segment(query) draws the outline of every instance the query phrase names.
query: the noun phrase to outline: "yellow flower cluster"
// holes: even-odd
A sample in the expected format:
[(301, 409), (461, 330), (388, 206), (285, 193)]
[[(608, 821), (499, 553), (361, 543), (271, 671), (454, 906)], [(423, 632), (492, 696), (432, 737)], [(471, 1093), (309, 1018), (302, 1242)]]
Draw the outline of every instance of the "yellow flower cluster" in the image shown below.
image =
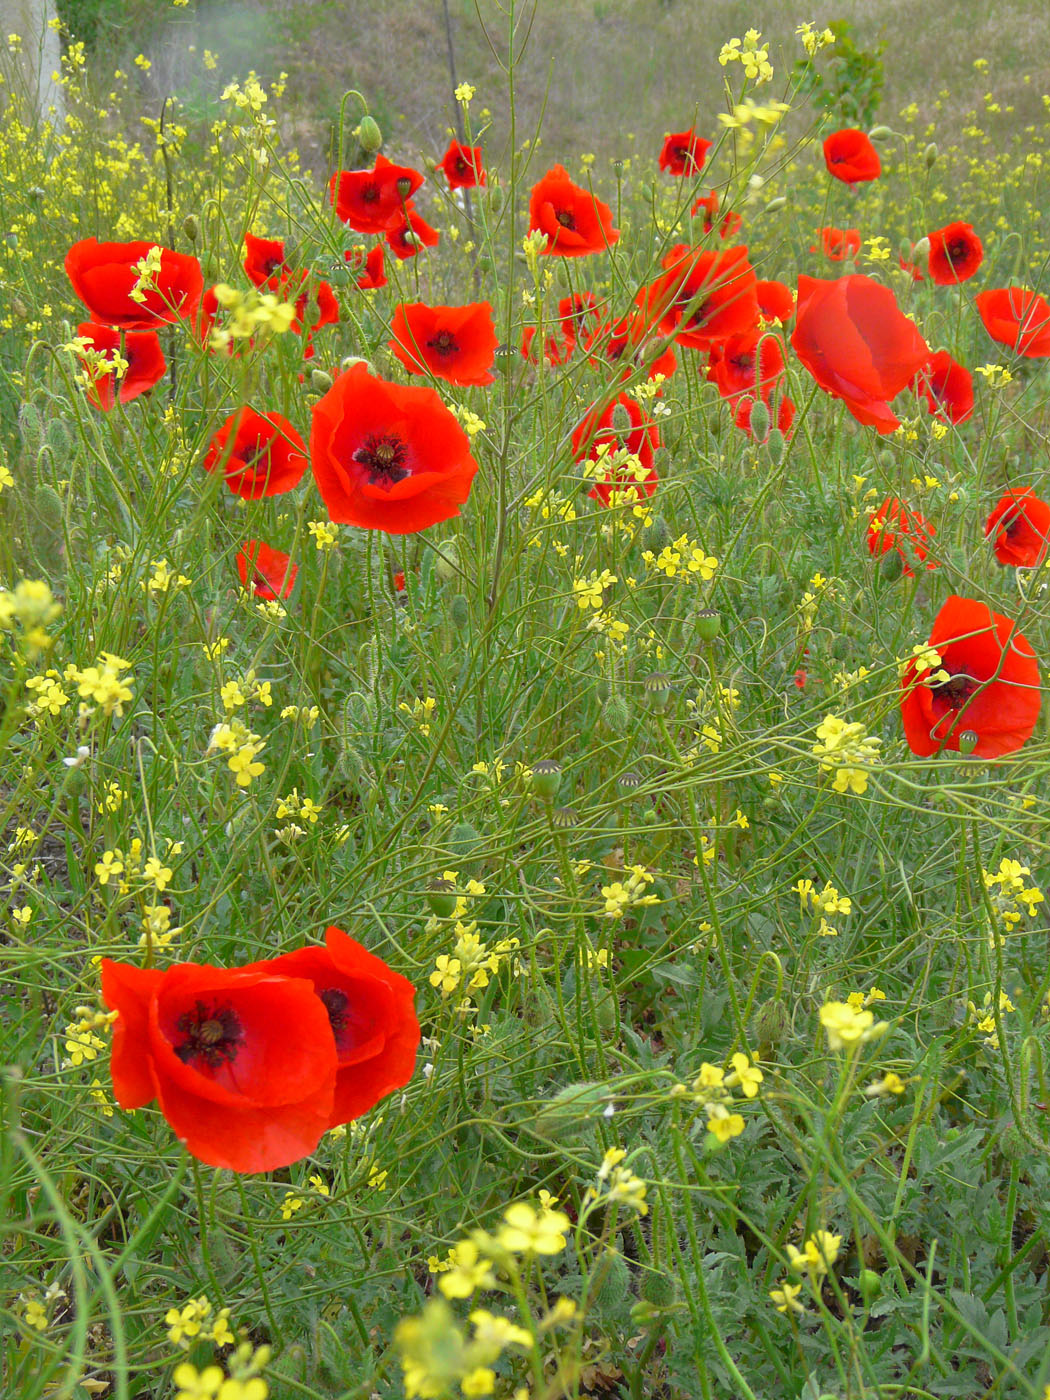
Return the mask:
[(214, 327), (210, 334), (209, 345), (212, 350), (224, 351), (235, 341), (282, 334), (289, 330), (296, 318), (295, 305), (282, 301), (275, 294), (252, 288), (244, 293), (222, 282), (213, 288), (217, 303), (228, 313), (224, 325)]
[(827, 914), (849, 916), (852, 911), (851, 898), (842, 896), (836, 888), (827, 881), (822, 891), (817, 891), (812, 880), (800, 878), (793, 887), (799, 895), (803, 911), (809, 908), (820, 915), (820, 921), (817, 931), (820, 936), (838, 936), (838, 929), (829, 924), (826, 917)]
[(607, 569), (603, 569), (600, 573), (593, 571), (585, 578), (574, 578), (572, 585), (573, 598), (580, 610), (594, 609), (599, 612), (604, 606), (604, 591), (617, 582), (617, 576)]
[(267, 1400), (269, 1390), (266, 1382), (259, 1374), (269, 1361), (271, 1354), (270, 1346), (262, 1346), (253, 1350), (251, 1342), (242, 1342), (227, 1360), (229, 1375), (217, 1364), (208, 1365), (202, 1371), (189, 1362), (180, 1363), (174, 1370), (173, 1379), (177, 1389), (173, 1400)]
[(398, 710), (410, 716), (423, 736), (429, 736), (431, 729), (431, 723), (437, 703), (434, 697), (427, 696), (422, 699), (414, 698), (411, 705), (405, 702), (399, 702)]
[(873, 1014), (870, 1009), (859, 1010), (848, 1003), (831, 1001), (825, 1004), (820, 1011), (820, 1022), (826, 1032), (829, 1050), (851, 1049), (855, 1046), (881, 1037), (888, 1029), (888, 1022), (875, 1023)]
[(1013, 931), (1025, 914), (1034, 918), (1036, 911), (1036, 906), (1045, 901), (1044, 893), (1034, 884), (1026, 886), (1024, 877), (1031, 875), (1030, 868), (1013, 859), (1003, 858), (997, 872), (982, 871), (983, 882), (998, 916), (1009, 931)]
[(698, 578), (705, 582), (712, 580), (719, 560), (706, 554), (702, 547), (689, 539), (688, 535), (682, 535), (662, 549), (658, 555), (648, 550), (643, 552), (643, 560), (650, 570), (663, 573), (667, 578), (682, 577), (688, 580)]
[(775, 74), (768, 58), (768, 44), (761, 44), (761, 33), (753, 28), (747, 30), (743, 39), (735, 37), (724, 43), (719, 53), (718, 62), (724, 67), (733, 61), (741, 62), (746, 78), (755, 82), (757, 86), (771, 80)]
[(648, 893), (648, 889), (654, 882), (655, 876), (642, 865), (632, 865), (625, 872), (626, 880), (616, 881), (601, 887), (601, 894), (605, 901), (604, 914), (607, 918), (620, 919), (629, 908), (657, 905), (661, 902), (657, 896)]
[(237, 785), (245, 790), (251, 782), (265, 771), (264, 765), (257, 761), (257, 755), (265, 746), (265, 741), (251, 731), (237, 718), (230, 723), (220, 723), (214, 727), (210, 736), (207, 752), (217, 751), (228, 755), (228, 767), (235, 776)]
[(647, 1214), (649, 1209), (646, 1202), (647, 1186), (644, 1180), (632, 1172), (630, 1168), (622, 1165), (627, 1154), (624, 1149), (614, 1147), (607, 1150), (596, 1173), (595, 1185), (586, 1189), (585, 1198), (587, 1202), (610, 1204), (621, 1203), (643, 1215)]
[[(700, 1072), (691, 1087), (691, 1096), (706, 1112), (708, 1129), (720, 1143), (725, 1144), (744, 1133), (745, 1123), (742, 1115), (732, 1111), (733, 1098), (732, 1090), (737, 1089), (747, 1099), (756, 1098), (764, 1078), (763, 1072), (742, 1052), (735, 1052), (730, 1059), (731, 1068), (728, 1073), (721, 1067), (705, 1062), (701, 1063)], [(680, 1095), (690, 1092), (680, 1085), (675, 1093)]]
[(45, 629), (47, 625), (61, 615), (61, 605), (54, 600), (49, 585), (43, 580), (21, 580), (12, 591), (0, 587), (0, 629), (11, 631), (17, 622), (21, 630), (19, 645), (21, 650), (30, 656), (51, 646), (51, 640)]
[(195, 1298), (191, 1298), (180, 1308), (171, 1308), (166, 1312), (164, 1320), (169, 1341), (185, 1350), (190, 1350), (197, 1341), (209, 1340), (220, 1346), (231, 1345), (235, 1339), (229, 1323), (230, 1308), (222, 1308), (212, 1317), (212, 1305), (205, 1295)]
[[(82, 669), (73, 665), (67, 666), (63, 676), (66, 682), (76, 685), (81, 700), (91, 702), (103, 715), (121, 717), (124, 712), (124, 706), (133, 699), (133, 676), (121, 674), (129, 670), (131, 663), (107, 652), (103, 652), (98, 663)], [(81, 715), (89, 715), (96, 712), (86, 705), (81, 705)]]
[[(444, 1000), (462, 988), (468, 993), (488, 986), (490, 975), (498, 972), (500, 967), (521, 945), (516, 937), (501, 939), (490, 947), (480, 938), (475, 921), (465, 923), (458, 919), (453, 927), (456, 938), (451, 955), (441, 954), (435, 960), (435, 969), (429, 976), (430, 984), (439, 990)], [(469, 1006), (469, 1001), (465, 1001), (461, 1010)]]
[(812, 23), (807, 21), (797, 26), (794, 32), (799, 37), (803, 47), (808, 56), (813, 57), (819, 51), (835, 42), (835, 35), (829, 27), (817, 33)]
[(813, 755), (819, 759), (821, 771), (834, 773), (832, 785), (835, 792), (861, 795), (867, 790), (869, 769), (879, 760), (878, 749), (882, 740), (867, 736), (865, 726), (859, 722), (847, 722), (833, 715), (828, 715), (817, 729), (817, 742), (812, 749)]
[(79, 1068), (82, 1064), (94, 1061), (100, 1052), (106, 1050), (106, 1042), (98, 1035), (98, 1031), (108, 1029), (117, 1018), (117, 1012), (100, 1012), (87, 1007), (76, 1007), (78, 1020), (65, 1026), (65, 1049), (69, 1058), (63, 1062), (63, 1067)]

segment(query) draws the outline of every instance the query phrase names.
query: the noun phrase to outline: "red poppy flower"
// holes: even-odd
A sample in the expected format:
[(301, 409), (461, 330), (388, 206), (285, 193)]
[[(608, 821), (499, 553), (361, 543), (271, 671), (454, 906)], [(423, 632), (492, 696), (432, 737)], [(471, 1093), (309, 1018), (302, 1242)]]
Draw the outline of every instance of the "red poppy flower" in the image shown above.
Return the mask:
[(400, 593), (405, 590), (406, 583), (404, 571), (396, 571), (393, 576), (393, 584), (396, 592)]
[(236, 559), (237, 570), (243, 587), (252, 591), (256, 597), (269, 600), (287, 598), (292, 592), (299, 567), (292, 563), (289, 555), (258, 540), (249, 540), (239, 550)]
[(690, 210), (691, 216), (696, 216), (703, 212), (704, 216), (702, 227), (704, 235), (710, 234), (718, 223), (719, 237), (723, 240), (734, 235), (742, 226), (743, 221), (740, 215), (728, 209), (722, 212), (720, 196), (713, 190), (706, 196), (697, 198)]
[(485, 302), (459, 306), (428, 306), (424, 303), (398, 304), (391, 325), (392, 338), (387, 344), (411, 374), (430, 374), (456, 385), (485, 385), (493, 382), (496, 376), (492, 371), (498, 339), (495, 331), (491, 303)]
[(774, 335), (754, 330), (744, 334), (731, 336), (710, 351), (707, 379), (716, 385), (720, 394), (733, 405), (741, 395), (748, 394), (768, 400), (775, 385), (784, 371), (784, 356), (780, 343)]
[(369, 234), (382, 234), (403, 224), (406, 203), (423, 183), (423, 175), (414, 169), (396, 165), (378, 153), (374, 168), (369, 169), (338, 172), (331, 177), (329, 184), (330, 197), (338, 218), (358, 232)]
[(995, 613), (983, 603), (953, 595), (949, 597), (937, 616), (928, 642), (941, 659), (939, 665), (919, 671), (915, 661), (909, 662), (903, 674), (901, 712), (907, 742), (914, 753), (927, 757), (945, 750), (970, 752), (981, 758), (995, 758), (1021, 748), (1035, 728), (1040, 708), (1039, 665), (1030, 645), (1011, 620)]
[(399, 534), (418, 531), (459, 514), (459, 506), (466, 502), (477, 467), (466, 435), (434, 390), (424, 387), (402, 387), (373, 376), (361, 362), (342, 375), (313, 409), (310, 451), (315, 480), (333, 521)]
[[(558, 366), (568, 361), (575, 348), (575, 341), (569, 337), (560, 329), (545, 336), (543, 344), (543, 355), (551, 365)], [(522, 332), (521, 352), (522, 358), (538, 364), (538, 355), (536, 344), (537, 328), (527, 326)]]
[(884, 555), (895, 549), (903, 562), (902, 573), (908, 577), (914, 577), (911, 561), (913, 556), (926, 564), (927, 569), (937, 568), (937, 560), (928, 560), (929, 547), (936, 534), (935, 528), (918, 512), (909, 510), (898, 498), (888, 497), (869, 518), (867, 540), (869, 552), (873, 555)]
[(114, 1095), (123, 1109), (140, 1108), (156, 1099), (165, 1118), (192, 1155), (212, 1166), (243, 1172), (271, 1171), (311, 1153), (332, 1121), (339, 1056), (327, 1006), (308, 976), (276, 975), (263, 969), (228, 970), (194, 963), (177, 964), (162, 972), (102, 959), (102, 995), (107, 1006), (116, 1012), (111, 1064)]
[(630, 313), (611, 324), (601, 324), (586, 334), (580, 343), (590, 363), (601, 369), (610, 364), (622, 366), (621, 380), (628, 380), (636, 377), (639, 371), (644, 371), (646, 378), (652, 380), (659, 376), (669, 378), (677, 370), (677, 359), (672, 344), (653, 334), (649, 320), (641, 313)]
[(928, 264), (929, 276), (937, 285), (952, 285), (964, 281), (973, 276), (983, 262), (983, 247), (971, 224), (962, 222), (954, 222), (941, 229), (930, 232), (927, 236), (930, 245)]
[[(316, 279), (305, 271), (299, 275), (297, 284), (291, 279), (271, 279), (266, 287), (278, 295), (290, 300), (295, 284), (301, 288), (294, 300), (295, 317), (290, 329), (297, 335), (305, 334), (308, 341), (313, 333), (325, 325), (339, 323), (339, 304), (330, 284)], [(309, 325), (303, 319), (309, 316)]]
[(471, 188), (487, 185), (487, 175), (482, 162), (482, 146), (466, 146), (453, 139), (440, 163), (440, 167), (444, 172), (451, 188)]
[(1013, 488), (1002, 497), (989, 516), (985, 526), (985, 537), (994, 536), (994, 555), (1000, 564), (1020, 568), (1036, 568), (1043, 564), (1050, 549), (1050, 505), (1036, 496), (1030, 488)]
[(567, 338), (574, 340), (580, 339), (586, 332), (588, 327), (595, 327), (602, 323), (603, 311), (603, 304), (593, 292), (583, 291), (560, 299), (558, 305), (558, 318)]
[(915, 325), (899, 310), (892, 291), (865, 275), (851, 274), (831, 281), (799, 276), (797, 320), (790, 342), (802, 362), (823, 390), (842, 400), (857, 420), (876, 427), (881, 434), (894, 431), (899, 424), (888, 404), (930, 359), (930, 350)]
[(808, 672), (804, 669), (797, 669), (794, 674), (793, 678), (793, 682), (796, 688), (800, 690), (804, 689), (806, 685), (808, 677)]
[(620, 231), (613, 228), (611, 211), (605, 203), (573, 182), (562, 165), (554, 165), (533, 188), (530, 195), (529, 232), (538, 231), (547, 235), (546, 254), (572, 257), (598, 252), (618, 242)]
[(166, 363), (157, 334), (153, 332), (122, 332), (87, 320), (76, 327), (76, 338), (92, 342), (86, 349), (103, 355), (111, 365), (120, 357), (128, 366), (119, 380), (113, 371), (103, 375), (98, 374), (98, 368), (84, 355), (80, 355), (88, 380), (86, 392), (88, 402), (97, 408), (106, 411), (111, 410), (117, 400), (125, 404), (151, 389), (165, 375)]
[(975, 298), (977, 309), (986, 330), (993, 340), (1017, 350), (1023, 357), (1050, 357), (1050, 306), (1044, 297), (1027, 289), (1013, 286), (1006, 289), (998, 289), (981, 292)]
[[(603, 408), (595, 406), (575, 428), (572, 435), (573, 456), (576, 461), (588, 459), (597, 464), (598, 475), (588, 495), (606, 505), (611, 503), (613, 495), (634, 488), (639, 495), (651, 496), (656, 488), (658, 478), (653, 464), (655, 451), (661, 446), (660, 429), (643, 411), (634, 397), (621, 393), (617, 399)], [(602, 465), (603, 459), (622, 448), (637, 458), (640, 465), (636, 471), (624, 465)], [(617, 407), (626, 413), (630, 426), (625, 432), (614, 427), (614, 417)]]
[(747, 333), (757, 324), (758, 312), (755, 274), (748, 260), (746, 245), (719, 251), (706, 251), (681, 244), (673, 247), (661, 262), (667, 270), (642, 292), (647, 315), (657, 319), (663, 333), (674, 334), (683, 346), (705, 350), (731, 335)]
[(905, 260), (902, 256), (898, 256), (898, 261), (899, 267), (909, 275), (913, 281), (920, 281), (925, 280), (925, 274), (920, 266), (914, 263)]
[(148, 330), (180, 320), (193, 321), (203, 290), (203, 276), (197, 258), (164, 248), (160, 249), (160, 266), (142, 289), (132, 296), (141, 277), (138, 266), (158, 246), (144, 240), (102, 243), (90, 238), (74, 244), (67, 253), (64, 264), (75, 294), (89, 310), (94, 321), (127, 330)]
[(794, 294), (788, 286), (780, 281), (773, 279), (756, 281), (756, 295), (760, 314), (765, 321), (785, 323), (794, 315), (795, 309)]
[[(856, 257), (861, 248), (861, 237), (859, 229), (842, 229), (832, 226), (820, 228), (821, 250), (829, 260), (844, 261), (848, 258)], [(816, 245), (810, 245), (810, 252), (817, 252)]]
[(659, 168), (676, 177), (697, 175), (702, 169), (712, 142), (696, 136), (693, 128), (683, 132), (668, 134), (665, 138), (659, 157)]
[(245, 255), (243, 267), (250, 281), (257, 286), (261, 286), (272, 278), (287, 276), (291, 271), (285, 260), (285, 247), (283, 239), (268, 239), (245, 233)]
[(418, 214), (413, 203), (409, 202), (407, 206), (407, 221), (403, 220), (386, 233), (386, 241), (399, 260), (405, 260), (416, 256), (423, 247), (433, 247), (438, 243), (440, 234)]
[(369, 290), (384, 287), (387, 283), (385, 272), (384, 251), (381, 243), (366, 251), (362, 245), (346, 250), (344, 257), (356, 274), (356, 286), (362, 290)]
[(337, 927), (328, 927), (325, 934), (325, 947), (309, 946), (250, 966), (255, 970), (293, 979), (308, 979), (326, 1009), (337, 1055), (335, 1092), (329, 1128), (361, 1116), (390, 1092), (405, 1085), (413, 1074), (421, 1030), (414, 1010), (415, 990), (412, 983)]
[[(796, 411), (796, 407), (793, 401), (785, 396), (780, 401), (775, 413), (770, 414), (770, 428), (760, 440), (763, 444), (768, 441), (769, 433), (775, 426), (786, 440), (790, 440)], [(734, 418), (735, 425), (752, 438), (751, 414), (755, 399), (747, 394), (737, 400)], [(771, 399), (764, 399), (769, 408), (771, 404)]]
[(913, 379), (913, 388), (926, 399), (929, 412), (947, 422), (958, 424), (967, 420), (973, 414), (974, 398), (972, 375), (945, 351), (937, 351)]
[(289, 491), (297, 485), (308, 467), (305, 444), (295, 428), (281, 415), (275, 412), (261, 414), (246, 405), (225, 421), (212, 438), (203, 465), (208, 471), (223, 470), (229, 490), (242, 498), (255, 500)]
[(836, 178), (850, 184), (874, 180), (881, 175), (881, 162), (873, 144), (864, 132), (855, 128), (846, 128), (831, 134), (823, 142), (823, 151), (828, 172)]

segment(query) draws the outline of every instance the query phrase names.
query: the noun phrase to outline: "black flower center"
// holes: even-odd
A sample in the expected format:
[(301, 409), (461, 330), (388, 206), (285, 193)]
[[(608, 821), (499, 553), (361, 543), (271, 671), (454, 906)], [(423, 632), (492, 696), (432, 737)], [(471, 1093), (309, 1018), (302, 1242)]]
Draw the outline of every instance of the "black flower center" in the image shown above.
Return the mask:
[(405, 465), (407, 446), (398, 438), (390, 434), (371, 434), (366, 438), (363, 446), (354, 452), (352, 459), (367, 470), (370, 485), (379, 484), (388, 488), (411, 474), (411, 469)]
[(183, 1038), (174, 1048), (176, 1056), (185, 1064), (197, 1058), (213, 1071), (235, 1060), (244, 1035), (240, 1020), (229, 1004), (211, 1004), (197, 999), (192, 1010), (182, 1013), (176, 1024), (177, 1031)]
[(954, 267), (957, 264), (965, 261), (969, 253), (969, 245), (964, 239), (956, 239), (948, 243), (945, 250), (949, 261)]
[(237, 456), (246, 468), (253, 468), (269, 455), (270, 443), (260, 437), (255, 440), (254, 444), (240, 451)]
[(949, 675), (948, 679), (930, 687), (938, 697), (944, 699), (952, 709), (960, 709), (979, 688), (979, 681), (964, 672)]
[(380, 189), (378, 183), (371, 183), (363, 186), (360, 191), (360, 198), (364, 203), (368, 204), (376, 202), (380, 199)]
[(575, 218), (571, 210), (567, 209), (558, 210), (556, 217), (559, 224), (568, 229), (575, 230), (576, 226)]
[(458, 353), (460, 347), (451, 331), (447, 330), (440, 330), (434, 337), (427, 342), (427, 346), (439, 355), (448, 356)]
[(348, 1019), (347, 1011), (349, 1000), (347, 994), (335, 987), (323, 988), (318, 994), (326, 1008), (333, 1033), (337, 1040), (347, 1027)]

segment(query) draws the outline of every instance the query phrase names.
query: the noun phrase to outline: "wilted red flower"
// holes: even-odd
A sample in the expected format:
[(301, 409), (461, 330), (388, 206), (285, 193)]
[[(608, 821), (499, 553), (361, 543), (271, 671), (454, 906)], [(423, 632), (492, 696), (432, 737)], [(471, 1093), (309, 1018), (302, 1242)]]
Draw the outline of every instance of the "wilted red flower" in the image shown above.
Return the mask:
[(1013, 488), (1002, 497), (989, 516), (985, 526), (985, 537), (994, 537), (994, 555), (1000, 564), (1020, 568), (1036, 568), (1043, 564), (1050, 549), (1050, 505), (1036, 496), (1030, 488)]
[[(763, 399), (770, 411), (770, 427), (759, 441), (763, 444), (768, 441), (770, 431), (775, 427), (783, 436), (785, 440), (790, 440), (797, 407), (790, 398), (784, 396), (780, 401), (774, 414), (771, 407), (772, 399)], [(737, 400), (734, 416), (735, 425), (749, 437), (753, 437), (751, 418), (755, 399), (749, 395), (744, 395)]]
[(385, 272), (384, 251), (381, 244), (377, 244), (367, 251), (360, 245), (345, 251), (344, 258), (356, 274), (356, 286), (362, 290), (369, 290), (384, 287), (387, 283)]
[(361, 1116), (390, 1092), (405, 1085), (413, 1073), (421, 1032), (414, 1008), (414, 985), (336, 926), (325, 931), (325, 947), (309, 946), (254, 965), (252, 969), (291, 979), (307, 979), (325, 1008), (335, 1044), (337, 1063), (334, 1099), (328, 1126), (333, 1127)]
[(928, 559), (929, 547), (936, 534), (935, 528), (918, 512), (910, 510), (897, 498), (889, 496), (869, 518), (867, 540), (869, 552), (873, 555), (885, 555), (895, 549), (903, 562), (902, 573), (908, 577), (915, 577), (911, 562), (912, 556), (926, 564), (927, 569), (937, 568), (937, 561)]
[(612, 225), (612, 215), (608, 205), (573, 182), (562, 165), (555, 165), (537, 183), (530, 193), (529, 232), (538, 231), (547, 235), (546, 254), (571, 257), (599, 252), (617, 242), (621, 234)]
[(471, 188), (487, 185), (487, 176), (482, 161), (482, 146), (466, 146), (453, 139), (440, 163), (440, 167), (444, 172), (451, 188)]
[(333, 521), (399, 534), (418, 531), (456, 515), (467, 498), (477, 467), (465, 432), (434, 390), (426, 387), (402, 387), (371, 375), (361, 362), (342, 374), (313, 409), (310, 453), (315, 480)]
[[(633, 487), (640, 495), (651, 496), (655, 490), (658, 478), (654, 466), (654, 453), (661, 445), (660, 429), (644, 412), (635, 398), (627, 394), (622, 394), (603, 408), (595, 405), (574, 430), (572, 436), (573, 457), (577, 461), (588, 460), (600, 464), (619, 449), (624, 449), (638, 459), (640, 470), (635, 472), (623, 466), (599, 466), (599, 475), (588, 493), (589, 497), (609, 506), (613, 492), (621, 492)], [(618, 409), (627, 416), (630, 426), (622, 431), (613, 424)]]
[(119, 358), (126, 362), (127, 368), (119, 379), (113, 371), (98, 376), (97, 369), (85, 355), (80, 355), (87, 377), (86, 395), (89, 403), (101, 410), (111, 410), (117, 400), (125, 404), (151, 389), (165, 375), (166, 363), (157, 334), (153, 332), (121, 332), (113, 328), (88, 321), (77, 325), (76, 338), (92, 342), (85, 349), (103, 354), (111, 364)]
[(212, 1166), (243, 1172), (263, 1172), (286, 1166), (311, 1152), (332, 1122), (339, 1056), (328, 1009), (307, 975), (276, 975), (263, 969), (230, 970), (193, 963), (176, 964), (161, 972), (102, 959), (102, 996), (107, 1007), (118, 1012), (114, 1027), (111, 1067), (114, 1095), (123, 1109), (141, 1108), (156, 1099), (165, 1118), (191, 1154)]
[[(820, 228), (821, 250), (829, 260), (842, 261), (858, 255), (861, 245), (861, 237), (859, 229), (842, 229), (832, 226)], [(810, 252), (817, 252), (816, 245), (810, 245)]]
[(676, 177), (697, 175), (704, 165), (708, 151), (712, 145), (711, 141), (697, 137), (693, 128), (686, 131), (668, 134), (665, 138), (659, 157), (659, 168)]
[(888, 404), (930, 359), (930, 350), (915, 325), (899, 310), (892, 291), (865, 275), (851, 274), (831, 281), (799, 276), (797, 320), (791, 343), (802, 362), (823, 390), (841, 399), (859, 422), (875, 426), (881, 434), (894, 431), (899, 424)]
[(730, 336), (710, 350), (707, 379), (716, 385), (720, 394), (733, 405), (741, 395), (748, 394), (768, 400), (775, 385), (784, 371), (784, 356), (780, 342), (774, 335), (756, 330), (739, 335)]
[(401, 221), (386, 233), (386, 240), (391, 249), (399, 260), (405, 260), (416, 256), (423, 247), (433, 247), (438, 243), (440, 235), (417, 211), (413, 203), (406, 205), (407, 221)]
[(245, 256), (243, 264), (246, 275), (253, 284), (260, 286), (273, 277), (283, 277), (289, 274), (291, 270), (285, 260), (285, 247), (283, 239), (268, 239), (245, 233)]
[(874, 180), (881, 175), (881, 162), (873, 144), (864, 132), (855, 128), (846, 128), (830, 134), (823, 143), (823, 151), (828, 172), (836, 178), (850, 184)]
[(484, 302), (460, 306), (428, 306), (424, 303), (398, 304), (391, 323), (392, 338), (387, 344), (411, 374), (430, 374), (456, 385), (487, 385), (496, 379), (492, 371), (498, 339), (495, 331), (491, 303)]
[(756, 280), (756, 294), (759, 311), (765, 321), (785, 323), (795, 314), (795, 300), (793, 291), (780, 280)]
[(975, 303), (986, 330), (993, 340), (1015, 349), (1024, 357), (1050, 357), (1050, 305), (1043, 296), (1027, 289), (1011, 286), (1010, 288), (985, 291), (976, 296)]
[(292, 563), (289, 555), (258, 540), (247, 540), (237, 553), (236, 564), (242, 586), (253, 592), (256, 597), (269, 600), (285, 598), (291, 595), (299, 567)]
[(222, 470), (230, 491), (243, 498), (255, 500), (289, 491), (297, 485), (308, 467), (305, 444), (293, 425), (278, 412), (260, 413), (245, 405), (225, 421), (212, 438), (203, 465), (209, 471)]
[(383, 234), (403, 224), (406, 203), (423, 183), (423, 175), (413, 168), (396, 165), (378, 153), (374, 168), (369, 169), (337, 172), (331, 178), (329, 184), (330, 198), (338, 218), (358, 232), (369, 234)]
[(659, 320), (660, 329), (667, 334), (675, 334), (681, 344), (691, 348), (706, 349), (731, 335), (745, 333), (756, 325), (758, 316), (755, 274), (748, 260), (746, 245), (719, 251), (706, 251), (681, 244), (672, 248), (661, 262), (666, 269), (642, 294), (647, 316)]
[(927, 365), (920, 370), (913, 380), (913, 388), (926, 399), (929, 412), (945, 421), (956, 424), (966, 421), (973, 414), (974, 398), (972, 375), (945, 351), (939, 351), (932, 355)]
[(132, 296), (140, 279), (138, 265), (158, 246), (146, 240), (100, 243), (93, 237), (74, 244), (66, 255), (64, 264), (75, 294), (87, 307), (94, 321), (126, 330), (148, 330), (180, 320), (193, 321), (203, 290), (203, 277), (196, 257), (160, 247), (160, 266), (142, 289)]
[(928, 264), (929, 276), (937, 285), (952, 285), (972, 277), (983, 261), (983, 247), (971, 224), (962, 222), (954, 222), (941, 229), (930, 232), (927, 236), (930, 244)]
[(939, 664), (919, 670), (919, 659), (910, 661), (903, 672), (901, 712), (907, 742), (914, 753), (927, 757), (945, 750), (970, 752), (981, 758), (995, 758), (1021, 748), (1035, 728), (1040, 708), (1040, 668), (1030, 645), (1013, 621), (994, 612), (983, 603), (953, 595), (945, 602), (936, 619), (927, 645), (939, 655)]
[(697, 198), (690, 210), (692, 217), (704, 212), (702, 228), (704, 234), (710, 234), (718, 223), (719, 236), (723, 240), (734, 235), (742, 226), (743, 221), (740, 215), (731, 210), (722, 211), (720, 196), (713, 190), (706, 196)]

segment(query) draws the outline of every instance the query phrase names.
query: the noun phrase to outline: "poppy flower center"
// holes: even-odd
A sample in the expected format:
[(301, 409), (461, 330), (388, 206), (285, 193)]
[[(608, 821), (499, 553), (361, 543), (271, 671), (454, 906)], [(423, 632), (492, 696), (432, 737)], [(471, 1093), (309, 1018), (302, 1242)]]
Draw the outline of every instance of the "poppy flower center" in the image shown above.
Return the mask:
[(176, 1029), (183, 1038), (174, 1048), (176, 1056), (184, 1063), (199, 1059), (211, 1070), (217, 1070), (225, 1063), (231, 1063), (235, 1060), (244, 1035), (240, 1020), (229, 1004), (211, 1004), (197, 999), (192, 1010), (182, 1013), (176, 1023)]
[(364, 203), (369, 204), (376, 202), (380, 199), (380, 189), (377, 183), (363, 185), (359, 193), (360, 198)]
[(370, 485), (378, 484), (388, 488), (411, 474), (411, 469), (404, 464), (408, 449), (401, 440), (389, 434), (371, 434), (366, 438), (363, 446), (354, 452), (352, 459), (368, 471)]
[(960, 709), (979, 688), (979, 682), (971, 676), (965, 673), (957, 673), (949, 676), (949, 678), (937, 685), (931, 687), (936, 696), (945, 700), (952, 709)]
[(956, 239), (948, 243), (945, 250), (949, 261), (953, 266), (965, 260), (969, 252), (969, 245), (964, 239)]
[(448, 330), (440, 330), (434, 337), (427, 341), (427, 346), (440, 355), (451, 355), (457, 353), (460, 348), (452, 332)]
[(559, 224), (568, 229), (575, 230), (576, 226), (575, 218), (571, 210), (567, 209), (562, 209), (557, 212), (556, 217)]
[(347, 1009), (349, 1004), (349, 999), (346, 993), (335, 987), (323, 988), (318, 994), (328, 1013), (330, 1023), (333, 1033), (337, 1040), (346, 1029), (348, 1021)]
[(236, 455), (246, 468), (253, 468), (269, 454), (269, 443), (261, 438), (257, 438), (252, 446), (248, 447)]

